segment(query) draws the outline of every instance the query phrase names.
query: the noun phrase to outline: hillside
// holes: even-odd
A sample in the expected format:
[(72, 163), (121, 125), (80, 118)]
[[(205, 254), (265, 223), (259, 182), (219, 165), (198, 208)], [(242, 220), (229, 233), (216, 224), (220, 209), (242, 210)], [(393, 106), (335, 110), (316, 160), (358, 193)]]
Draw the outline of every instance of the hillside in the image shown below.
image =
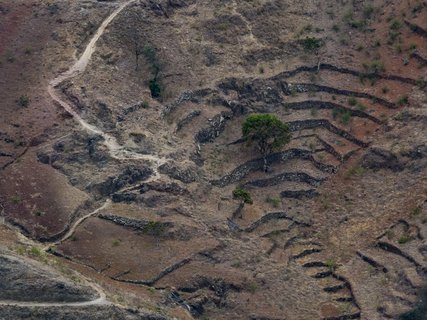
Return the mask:
[[(0, 0), (0, 271), (0, 319), (261, 319), (266, 320), (427, 319), (427, 114), (427, 1), (418, 0), (326, 0), (322, 1), (266, 0), (125, 0), (121, 1), (93, 0)], [(292, 136), (290, 143), (274, 150), (264, 159), (255, 146), (242, 139), (242, 125), (250, 114), (272, 114), (286, 124)], [(236, 196), (236, 190), (251, 195), (247, 204)]]

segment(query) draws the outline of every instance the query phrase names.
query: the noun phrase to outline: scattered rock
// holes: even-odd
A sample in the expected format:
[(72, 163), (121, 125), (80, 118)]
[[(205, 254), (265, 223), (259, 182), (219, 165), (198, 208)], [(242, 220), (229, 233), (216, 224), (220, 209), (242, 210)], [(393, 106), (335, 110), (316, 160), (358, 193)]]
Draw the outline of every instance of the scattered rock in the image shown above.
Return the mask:
[(384, 169), (389, 169), (393, 171), (399, 171), (403, 170), (403, 166), (396, 155), (395, 155), (389, 151), (383, 149), (375, 148), (370, 148), (364, 156), (361, 163), (362, 167), (375, 170)]
[(190, 183), (196, 181), (197, 177), (198, 177), (197, 170), (197, 169), (193, 167), (189, 167), (184, 169), (182, 169), (175, 165), (171, 163), (166, 163), (159, 167), (159, 172), (165, 174), (174, 179), (186, 183)]

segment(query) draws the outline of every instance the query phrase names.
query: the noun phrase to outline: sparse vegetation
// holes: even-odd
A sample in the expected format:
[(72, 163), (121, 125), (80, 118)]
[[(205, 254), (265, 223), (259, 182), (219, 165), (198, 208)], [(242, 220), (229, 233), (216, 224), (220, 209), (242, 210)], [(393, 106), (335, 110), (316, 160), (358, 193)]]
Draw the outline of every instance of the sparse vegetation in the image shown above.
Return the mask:
[(243, 201), (245, 203), (249, 204), (253, 204), (253, 201), (249, 192), (246, 190), (242, 188), (239, 187), (234, 190), (233, 191), (233, 198), (236, 199)]
[(17, 195), (15, 195), (10, 199), (12, 203), (17, 204), (19, 204), (22, 200), (21, 196)]
[(417, 215), (421, 214), (422, 210), (422, 207), (421, 206), (417, 206), (412, 210), (411, 215), (415, 216), (419, 216)]
[(46, 212), (38, 209), (34, 211), (34, 215), (38, 217), (44, 216), (46, 213)]
[(347, 110), (342, 113), (341, 114), (341, 122), (346, 125), (350, 123), (351, 119), (351, 115), (350, 111)]
[(115, 247), (119, 246), (121, 244), (121, 240), (119, 239), (114, 239), (112, 242), (112, 246)]
[(163, 223), (159, 221), (149, 221), (147, 225), (144, 227), (143, 232), (149, 235), (156, 236), (160, 236), (164, 233), (166, 229), (166, 225)]
[(352, 116), (351, 117), (351, 112), (347, 110), (337, 108), (333, 108), (335, 109), (332, 109), (332, 115), (333, 119), (335, 119), (339, 118), (340, 122), (341, 122), (346, 125), (350, 123)]
[(280, 206), (281, 201), (279, 197), (272, 197), (268, 196), (266, 199), (266, 202), (272, 206), (272, 207), (277, 208)]
[(365, 19), (371, 19), (375, 11), (375, 7), (371, 4), (367, 4), (367, 6), (366, 4), (363, 10), (363, 14)]
[(398, 242), (400, 244), (404, 244), (410, 241), (411, 239), (410, 235), (409, 235), (405, 233), (403, 234), (399, 237)]
[(149, 81), (149, 87), (151, 92), (151, 96), (154, 98), (160, 98), (162, 94), (163, 90), (161, 82), (159, 78), (160, 69), (160, 64), (157, 58), (157, 56), (155, 50), (150, 46), (145, 46), (143, 50), (143, 53), (146, 59), (150, 64), (151, 71), (153, 76)]
[(307, 51), (312, 51), (317, 49), (321, 47), (322, 45), (322, 41), (323, 40), (312, 37), (306, 37), (302, 42), (303, 48)]
[(417, 86), (421, 89), (425, 88), (427, 85), (427, 81), (423, 78), (425, 77), (421, 77), (421, 76), (417, 78), (416, 82)]
[(380, 73), (385, 71), (385, 67), (383, 62), (380, 60), (375, 60), (369, 63), (364, 63), (363, 66), (365, 70), (369, 73), (375, 74)]
[(402, 27), (402, 23), (399, 20), (395, 19), (393, 20), (392, 21), (390, 25), (390, 29), (395, 31), (400, 29)]
[(344, 174), (344, 178), (347, 179), (351, 178), (353, 176), (359, 176), (365, 173), (366, 171), (366, 169), (360, 166), (355, 166), (347, 170)]
[(333, 259), (327, 259), (325, 262), (325, 266), (331, 271), (335, 271), (338, 266), (337, 262)]
[(41, 250), (37, 247), (33, 246), (32, 248), (31, 246), (30, 253), (31, 255), (37, 257), (41, 255)]
[(357, 102), (356, 98), (352, 97), (351, 96), (348, 100), (349, 105), (351, 106), (355, 106), (357, 103)]
[(248, 291), (253, 294), (254, 293), (255, 293), (258, 288), (258, 286), (256, 282), (252, 281), (248, 282), (247, 282), (245, 286), (247, 291)]
[(18, 105), (22, 107), (28, 107), (28, 106), (30, 102), (30, 98), (26, 95), (22, 95), (18, 98), (17, 103)]
[(409, 99), (407, 95), (400, 97), (397, 101), (397, 105), (400, 106), (401, 106), (405, 105), (409, 103)]

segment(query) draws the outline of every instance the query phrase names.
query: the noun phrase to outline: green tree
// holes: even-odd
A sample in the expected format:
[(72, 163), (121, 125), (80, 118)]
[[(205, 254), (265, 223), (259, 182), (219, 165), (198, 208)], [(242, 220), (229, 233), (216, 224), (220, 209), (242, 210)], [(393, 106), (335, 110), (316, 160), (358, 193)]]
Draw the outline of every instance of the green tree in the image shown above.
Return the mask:
[(255, 143), (264, 159), (264, 170), (267, 171), (267, 157), (270, 153), (288, 143), (291, 138), (291, 134), (288, 125), (284, 123), (274, 115), (270, 114), (254, 114), (249, 116), (248, 116), (242, 126), (242, 130), (243, 138), (250, 143)]

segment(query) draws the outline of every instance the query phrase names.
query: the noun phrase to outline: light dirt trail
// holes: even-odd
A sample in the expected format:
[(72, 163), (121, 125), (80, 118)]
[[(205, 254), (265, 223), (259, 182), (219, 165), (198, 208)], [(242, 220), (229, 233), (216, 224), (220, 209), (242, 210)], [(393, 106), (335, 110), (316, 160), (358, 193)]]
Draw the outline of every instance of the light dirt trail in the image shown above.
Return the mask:
[(116, 16), (125, 8), (137, 0), (131, 0), (123, 3), (108, 16), (100, 26), (90, 41), (80, 58), (66, 71), (59, 75), (49, 83), (47, 90), (52, 99), (67, 111), (84, 129), (93, 134), (99, 135), (104, 139), (104, 143), (110, 152), (111, 157), (120, 160), (144, 160), (152, 162), (154, 165), (155, 178), (156, 180), (159, 176), (157, 169), (158, 167), (166, 162), (166, 158), (161, 158), (154, 155), (149, 155), (141, 154), (124, 149), (117, 141), (116, 138), (104, 132), (99, 128), (86, 122), (74, 109), (70, 104), (63, 100), (61, 98), (55, 89), (57, 87), (64, 81), (77, 76), (84, 72), (96, 48), (96, 43), (105, 31), (107, 27)]
[(70, 238), (74, 233), (79, 226), (86, 220), (91, 217), (95, 215), (102, 210), (106, 208), (111, 204), (111, 200), (107, 199), (105, 203), (100, 207), (93, 211), (81, 217), (72, 225), (68, 231), (62, 238), (55, 242), (48, 245), (43, 248), (43, 251), (46, 251), (53, 246), (59, 245), (60, 244)]
[[(153, 170), (155, 174), (149, 181), (155, 180), (159, 178), (158, 167), (166, 162), (166, 159), (151, 155), (140, 154), (127, 150), (120, 146), (115, 138), (95, 126), (88, 123), (74, 110), (72, 106), (61, 98), (55, 89), (64, 81), (77, 76), (84, 72), (96, 48), (97, 42), (113, 19), (125, 8), (137, 0), (131, 0), (123, 3), (114, 10), (102, 23), (94, 35), (81, 56), (69, 69), (50, 81), (47, 90), (52, 99), (67, 111), (84, 129), (93, 134), (102, 136), (105, 144), (113, 158), (120, 160), (145, 160), (154, 164)], [(75, 302), (28, 302), (8, 300), (4, 300), (0, 301), (0, 306), (37, 307), (62, 307), (66, 306), (73, 307), (82, 307), (87, 306), (112, 304), (106, 298), (104, 291), (97, 285), (85, 279), (85, 283), (96, 291), (99, 297), (93, 301)], [(93, 216), (110, 205), (111, 201), (107, 200), (104, 205), (80, 218), (72, 225), (67, 233), (59, 240), (52, 245), (56, 245), (61, 243), (71, 237), (77, 228), (87, 219)], [(27, 243), (35, 243), (24, 236)], [(46, 251), (52, 244), (42, 249)]]

